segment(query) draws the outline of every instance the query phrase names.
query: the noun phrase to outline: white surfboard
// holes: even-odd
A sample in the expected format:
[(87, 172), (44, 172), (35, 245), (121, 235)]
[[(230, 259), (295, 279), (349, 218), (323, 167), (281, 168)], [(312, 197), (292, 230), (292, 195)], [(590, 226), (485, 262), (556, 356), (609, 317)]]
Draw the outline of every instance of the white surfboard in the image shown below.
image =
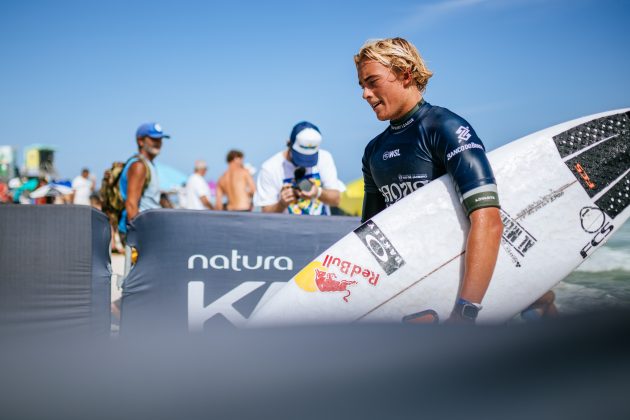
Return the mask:
[[(563, 279), (608, 239), (630, 217), (630, 109), (621, 109), (581, 118), (546, 129), (508, 144), (488, 154), (498, 185), (504, 231), (498, 261), (477, 323), (503, 322), (510, 319)], [(407, 315), (427, 310), (435, 311), (441, 321), (447, 319), (455, 303), (464, 265), (465, 241), (469, 225), (450, 178), (443, 175), (377, 215), (353, 232), (347, 235), (311, 262), (263, 305), (256, 309), (250, 319), (249, 326), (368, 321), (400, 321)]]

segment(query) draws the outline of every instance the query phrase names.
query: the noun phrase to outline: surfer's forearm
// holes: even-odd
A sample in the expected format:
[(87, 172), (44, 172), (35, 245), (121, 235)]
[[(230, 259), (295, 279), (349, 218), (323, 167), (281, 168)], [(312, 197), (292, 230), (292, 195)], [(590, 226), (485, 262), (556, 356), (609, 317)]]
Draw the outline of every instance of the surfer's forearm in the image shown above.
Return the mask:
[(491, 280), (496, 263), (502, 234), (503, 226), (498, 208), (490, 207), (473, 211), (470, 216), (471, 226), (467, 241), (465, 260), (465, 271), (460, 297), (473, 303), (481, 303)]

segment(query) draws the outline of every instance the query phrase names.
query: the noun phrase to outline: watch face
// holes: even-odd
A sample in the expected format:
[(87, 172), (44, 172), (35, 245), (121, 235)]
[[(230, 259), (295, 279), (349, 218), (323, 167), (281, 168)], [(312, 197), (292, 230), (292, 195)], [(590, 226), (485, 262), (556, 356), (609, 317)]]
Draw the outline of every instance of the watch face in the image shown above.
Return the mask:
[(462, 313), (462, 317), (472, 319), (476, 319), (478, 314), (479, 310), (476, 306), (468, 304), (464, 304), (462, 308), (461, 315)]

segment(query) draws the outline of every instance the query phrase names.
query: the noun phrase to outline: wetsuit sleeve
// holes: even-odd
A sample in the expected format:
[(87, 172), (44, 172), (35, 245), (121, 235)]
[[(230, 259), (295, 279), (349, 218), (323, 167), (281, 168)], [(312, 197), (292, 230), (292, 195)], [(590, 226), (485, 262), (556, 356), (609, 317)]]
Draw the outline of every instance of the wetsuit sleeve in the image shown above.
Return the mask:
[(372, 142), (366, 148), (362, 160), (362, 167), (364, 182), (364, 195), (361, 221), (364, 222), (386, 208), (385, 200), (374, 181), (369, 163), (372, 147)]
[(365, 222), (383, 210), (386, 206), (384, 197), (379, 193), (371, 193), (365, 192), (363, 202), (361, 222)]
[(467, 215), (478, 209), (488, 207), (500, 207), (496, 183), (490, 164), (487, 158), (483, 144), (469, 123), (461, 117), (449, 112), (444, 115), (439, 115), (434, 122), (431, 139), (435, 154), (439, 161), (437, 163), (443, 165), (450, 176), (459, 194), (461, 202)]

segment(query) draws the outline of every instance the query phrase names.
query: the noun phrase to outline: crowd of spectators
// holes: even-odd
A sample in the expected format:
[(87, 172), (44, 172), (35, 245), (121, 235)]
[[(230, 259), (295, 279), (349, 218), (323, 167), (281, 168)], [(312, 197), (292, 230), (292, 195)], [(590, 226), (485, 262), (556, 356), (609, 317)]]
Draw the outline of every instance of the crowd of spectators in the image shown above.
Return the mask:
[[(227, 167), (215, 185), (206, 179), (207, 165), (203, 160), (195, 160), (193, 172), (175, 197), (168, 197), (174, 191), (161, 191), (159, 185), (159, 174), (152, 161), (161, 151), (162, 139), (171, 137), (163, 133), (158, 123), (143, 123), (136, 132), (135, 138), (138, 145), (138, 154), (127, 160), (119, 181), (123, 198), (131, 203), (133, 215), (149, 208), (176, 208), (196, 210), (251, 211), (257, 209), (262, 211), (294, 214), (325, 215), (331, 214), (331, 208), (339, 205), (340, 194), (346, 187), (338, 180), (336, 166), (330, 153), (319, 148), (323, 138), (319, 128), (312, 123), (304, 121), (294, 126), (286, 143), (286, 148), (264, 162), (256, 180), (254, 178), (255, 169), (245, 164), (243, 152), (235, 149), (229, 151), (226, 157)], [(0, 204), (70, 204), (91, 206), (100, 210), (103, 198), (99, 193), (96, 178), (85, 166), (73, 180), (54, 180), (47, 174), (37, 177), (18, 177), (0, 181)], [(156, 196), (148, 199), (147, 188), (134, 182), (131, 201), (127, 195), (129, 177), (137, 181), (136, 172), (142, 172), (142, 179), (149, 179), (152, 187), (149, 193)], [(147, 178), (145, 172), (147, 167), (151, 173)]]

